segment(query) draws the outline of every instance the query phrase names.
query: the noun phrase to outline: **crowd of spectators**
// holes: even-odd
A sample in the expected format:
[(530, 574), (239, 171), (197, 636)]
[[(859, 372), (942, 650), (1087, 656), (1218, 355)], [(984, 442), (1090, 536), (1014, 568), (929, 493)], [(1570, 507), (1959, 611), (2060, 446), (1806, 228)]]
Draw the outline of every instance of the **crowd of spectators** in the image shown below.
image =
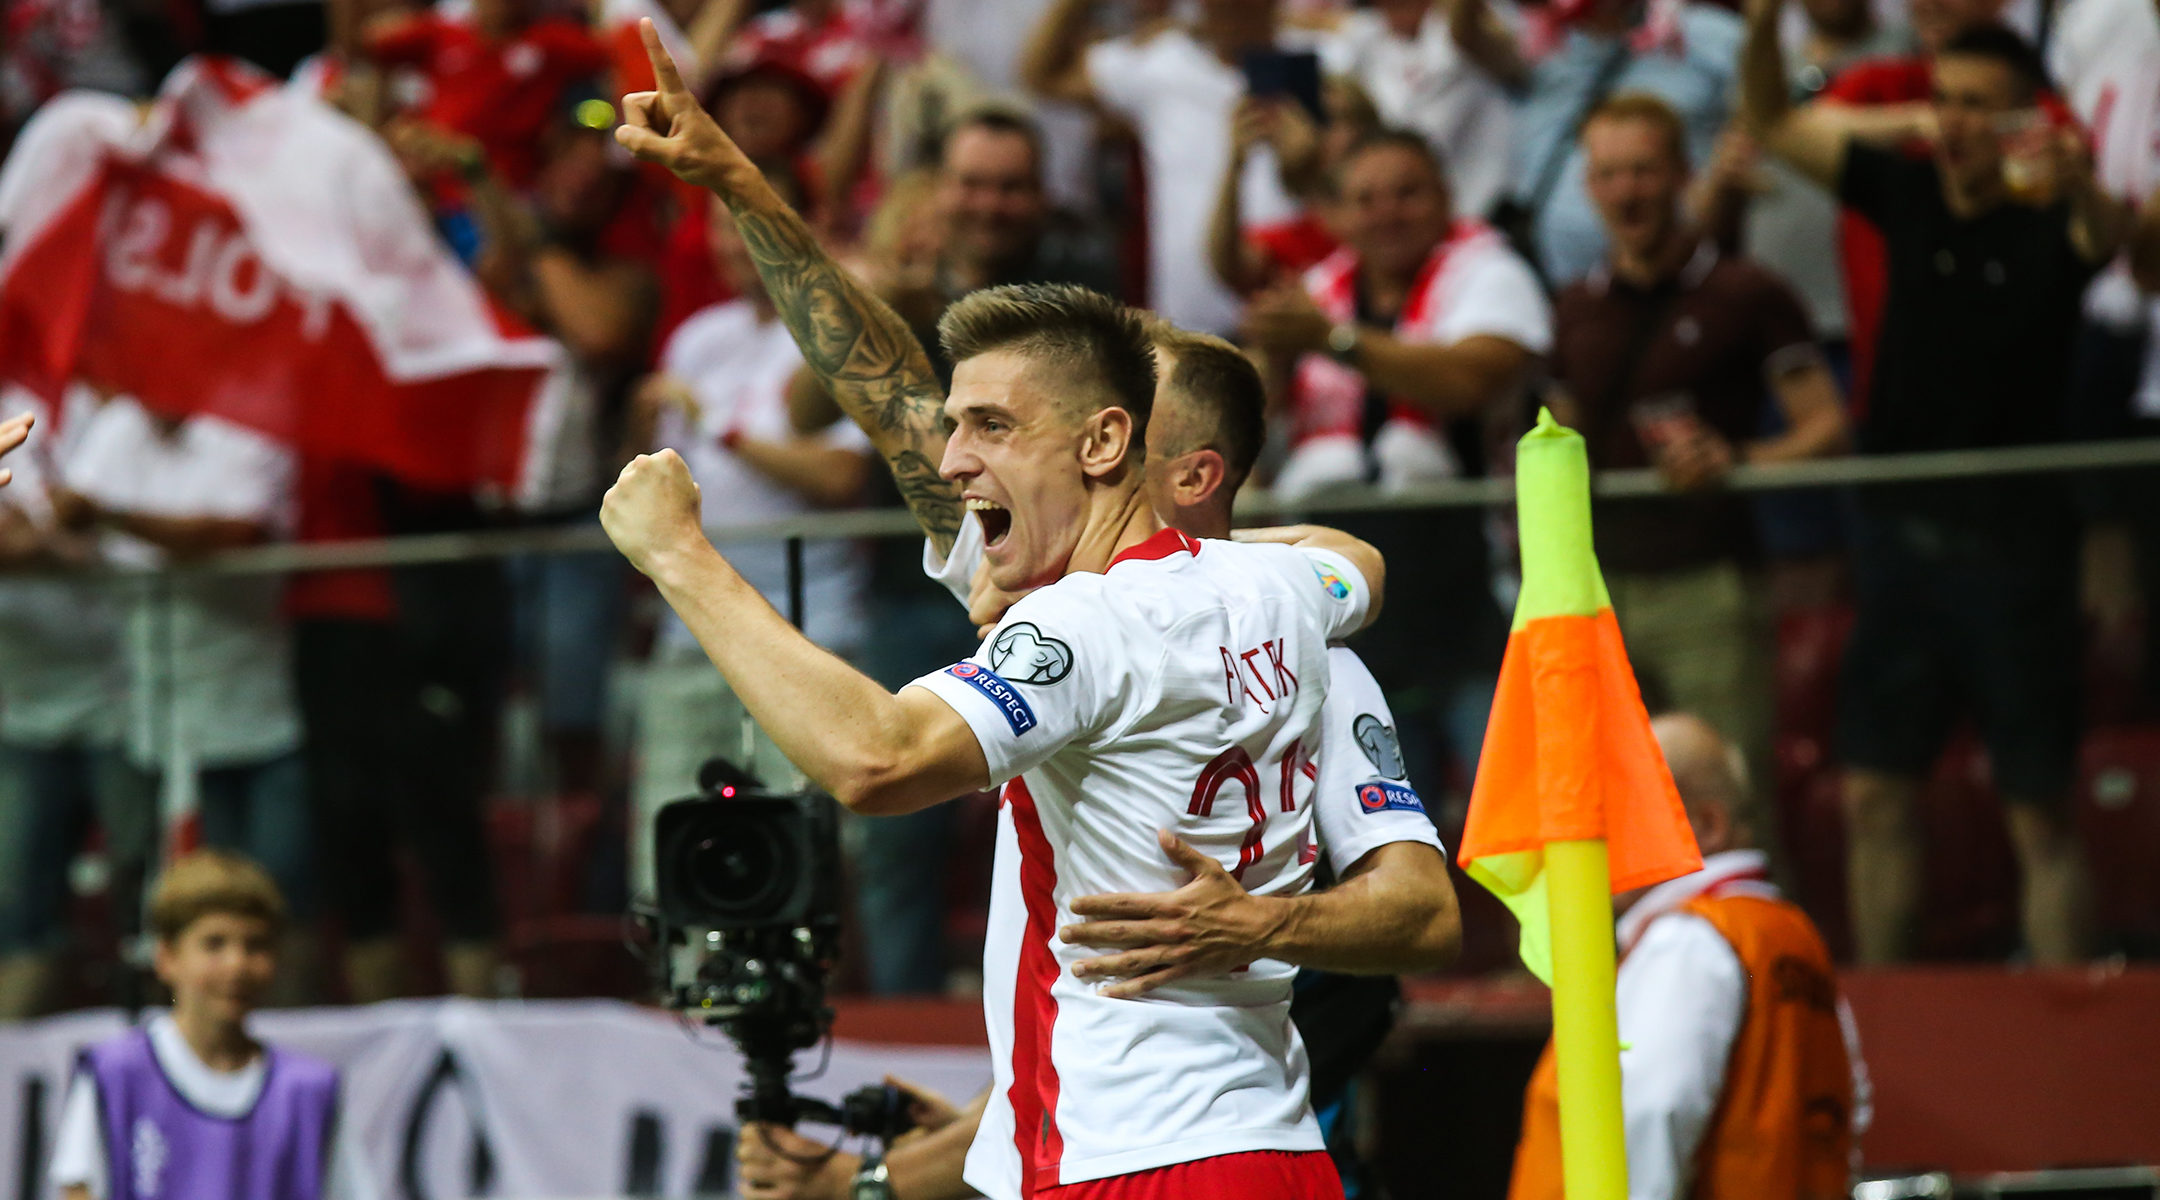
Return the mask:
[[(270, 577), (183, 577), (165, 590), (118, 596), (52, 567), (182, 562), (260, 542), (595, 524), (599, 495), (629, 455), (668, 445), (690, 460), (710, 527), (896, 501), (895, 486), (804, 364), (725, 209), (615, 146), (613, 98), (652, 85), (636, 23), (648, 17), (725, 129), (928, 344), (943, 308), (976, 287), (1026, 281), (1085, 283), (1247, 348), (1274, 390), (1257, 485), (1324, 514), (1331, 489), (1497, 476), (1538, 403), (1584, 433), (1594, 468), (1655, 468), (1674, 496), (1596, 503), (1597, 550), (1649, 704), (1700, 713), (1741, 750), (1763, 800), (1736, 816), (1790, 882), (1810, 859), (1787, 841), (1841, 836), (1795, 806), (1823, 761), (1841, 767), (1844, 879), (1799, 879), (1802, 895), (1849, 909), (1852, 955), (1871, 963), (1913, 956), (1929, 872), (1923, 793), (1947, 742), (1968, 723), (1983, 741), (2023, 881), (2017, 952), (2059, 963), (2106, 949), (2073, 819), (2088, 640), (2160, 663), (2160, 637), (2137, 639), (2139, 596), (2160, 594), (2160, 527), (2144, 477), (1998, 479), (1791, 495), (1724, 489), (1736, 465), (2148, 434), (2160, 397), (2160, 11), (2143, 0), (1555, 0), (603, 0), (585, 9), (555, 0), (198, 0), (162, 10), (110, 0), (13, 0), (0, 87), (6, 132), (68, 85), (144, 95), (183, 52), (241, 56), (380, 133), (447, 244), (500, 306), (564, 347), (557, 426), (518, 500), (435, 492), (308, 457), (216, 417), (171, 418), (79, 386), (0, 503), (0, 727), (0, 1020), (47, 1006), (70, 931), (68, 864), (95, 823), (116, 927), (127, 927), (172, 804), (199, 805), (204, 836), (266, 864), (307, 928), (335, 928), (343, 967), (304, 973), (295, 995), (392, 996), (413, 988), (397, 881), (416, 874), (444, 946), (444, 984), (472, 995), (499, 990), (505, 917), (490, 870), (500, 796), (521, 791), (590, 800), (619, 833), (593, 852), (587, 898), (650, 892), (649, 818), (721, 753), (782, 786), (796, 782), (679, 626), (608, 553)], [(1504, 517), (1456, 507), (1341, 517), (1391, 556), (1391, 604), (1366, 653), (1399, 716), (1412, 778), (1459, 822), (1507, 632), (1512, 550)], [(792, 561), (783, 543), (735, 544), (737, 568), (816, 639), (894, 686), (972, 649), (972, 634), (906, 541), (818, 540)], [(957, 962), (946, 879), (971, 841), (965, 807), (849, 829), (865, 983), (879, 992), (939, 991)], [(1855, 624), (1823, 729), (1780, 712), (1779, 630), (1798, 615), (1851, 609)]]

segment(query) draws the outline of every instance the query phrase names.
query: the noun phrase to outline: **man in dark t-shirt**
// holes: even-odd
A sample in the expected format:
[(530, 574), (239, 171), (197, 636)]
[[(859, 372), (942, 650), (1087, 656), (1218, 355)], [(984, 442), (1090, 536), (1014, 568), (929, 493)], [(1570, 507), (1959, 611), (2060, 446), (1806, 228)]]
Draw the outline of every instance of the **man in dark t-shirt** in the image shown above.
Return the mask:
[[(1592, 110), (1581, 129), (1588, 189), (1605, 227), (1610, 257), (1557, 298), (1552, 368), (1556, 414), (1583, 433), (1593, 465), (1601, 469), (1656, 466), (1679, 496), (1644, 500), (1599, 500), (1595, 512), (1596, 549), (1630, 656), (1655, 702), (1702, 714), (1746, 756), (1750, 775), (1768, 779), (1773, 718), (1768, 603), (1758, 565), (1754, 513), (1746, 499), (1716, 486), (1732, 464), (1799, 460), (1842, 451), (1848, 433), (1839, 393), (1798, 299), (1784, 282), (1752, 262), (1724, 256), (1688, 228), (1679, 203), (1688, 181), (1683, 122), (1676, 111), (1655, 96), (1627, 92)], [(1766, 806), (1736, 813), (1764, 849), (1776, 848), (1776, 822)], [(1774, 397), (1786, 432), (1759, 438), (1766, 398)]]
[[(1970, 713), (1985, 739), (2022, 869), (2024, 940), (2036, 962), (2073, 962), (2083, 950), (2085, 870), (2064, 805), (2076, 756), (2079, 647), (2075, 523), (2058, 480), (1991, 479), (1865, 488), (1854, 546), (1858, 617), (1846, 657), (1837, 745), (1846, 766), (1849, 874), (1857, 952), (1864, 963), (1907, 957), (1921, 868), (1915, 797), (1953, 722)], [(1887, 453), (2009, 446), (2052, 440), (2060, 428), (2083, 287), (2123, 242), (2130, 214), (2098, 188), (2075, 132), (2050, 125), (2037, 103), (2046, 79), (2036, 52), (2001, 26), (1982, 26), (1955, 36), (1934, 57), (1932, 103), (1938, 130), (1931, 159), (1915, 160), (1860, 144), (1813, 108), (1788, 109), (1781, 68), (1745, 97), (1744, 112), (1765, 146), (1829, 187), (1883, 232), (1889, 287), (1873, 392), (1858, 431), (1862, 452)]]

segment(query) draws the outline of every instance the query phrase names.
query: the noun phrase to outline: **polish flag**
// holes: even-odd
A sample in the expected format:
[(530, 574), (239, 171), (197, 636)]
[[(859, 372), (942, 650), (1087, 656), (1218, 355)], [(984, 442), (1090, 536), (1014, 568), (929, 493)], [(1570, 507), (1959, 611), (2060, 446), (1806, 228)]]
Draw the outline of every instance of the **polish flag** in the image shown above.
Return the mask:
[(437, 236), (409, 181), (375, 134), (313, 97), (233, 60), (197, 56), (179, 65), (147, 111), (113, 96), (77, 91), (54, 98), (26, 125), (0, 176), (0, 378), (55, 398), (72, 379), (135, 397), (155, 412), (216, 414), (323, 459), (363, 464), (423, 486), (517, 488), (544, 383), (562, 351), (497, 308)]

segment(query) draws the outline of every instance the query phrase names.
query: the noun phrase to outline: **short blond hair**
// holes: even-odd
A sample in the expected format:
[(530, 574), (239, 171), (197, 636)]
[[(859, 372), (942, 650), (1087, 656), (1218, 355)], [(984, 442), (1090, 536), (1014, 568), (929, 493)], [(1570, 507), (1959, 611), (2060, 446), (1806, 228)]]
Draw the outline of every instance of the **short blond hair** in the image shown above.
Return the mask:
[(1637, 121), (1650, 125), (1663, 134), (1675, 161), (1685, 169), (1689, 164), (1688, 137), (1685, 121), (1674, 106), (1658, 96), (1646, 92), (1632, 91), (1609, 96), (1594, 107), (1583, 119), (1581, 129), (1585, 134), (1593, 124), (1602, 121)]
[(1135, 448), (1142, 447), (1157, 380), (1153, 345), (1144, 319), (1121, 302), (1083, 287), (1067, 284), (1022, 284), (988, 288), (971, 293), (949, 307), (937, 325), (941, 344), (949, 360), (956, 364), (997, 350), (1011, 350), (1057, 366), (1065, 378), (1092, 376), (1097, 402), (1088, 411), (1121, 407), (1133, 417)]
[(206, 916), (220, 914), (262, 919), (276, 932), (283, 932), (289, 916), (284, 897), (266, 870), (249, 858), (223, 850), (207, 849), (191, 852), (174, 861), (159, 877), (148, 907), (148, 926), (159, 942), (176, 942), (189, 926)]
[(1190, 446), (1158, 445), (1157, 452), (1171, 457), (1201, 449), (1213, 449), (1223, 456), (1226, 472), (1224, 487), (1234, 494), (1251, 472), (1265, 440), (1266, 387), (1249, 357), (1232, 343), (1218, 336), (1183, 329), (1160, 317), (1148, 317), (1148, 330), (1157, 348), (1172, 360), (1166, 385), (1192, 405), (1198, 419), (1193, 433), (1199, 442)]

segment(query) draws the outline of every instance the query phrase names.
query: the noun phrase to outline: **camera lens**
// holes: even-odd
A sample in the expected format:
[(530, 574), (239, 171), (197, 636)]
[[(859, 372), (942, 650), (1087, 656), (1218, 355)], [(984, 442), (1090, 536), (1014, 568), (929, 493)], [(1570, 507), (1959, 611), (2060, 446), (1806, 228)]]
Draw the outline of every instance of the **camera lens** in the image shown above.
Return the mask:
[(740, 821), (710, 820), (702, 823), (683, 840), (680, 877), (694, 901), (717, 916), (762, 916), (782, 898), (798, 871), (791, 850), (770, 822), (758, 820)]

